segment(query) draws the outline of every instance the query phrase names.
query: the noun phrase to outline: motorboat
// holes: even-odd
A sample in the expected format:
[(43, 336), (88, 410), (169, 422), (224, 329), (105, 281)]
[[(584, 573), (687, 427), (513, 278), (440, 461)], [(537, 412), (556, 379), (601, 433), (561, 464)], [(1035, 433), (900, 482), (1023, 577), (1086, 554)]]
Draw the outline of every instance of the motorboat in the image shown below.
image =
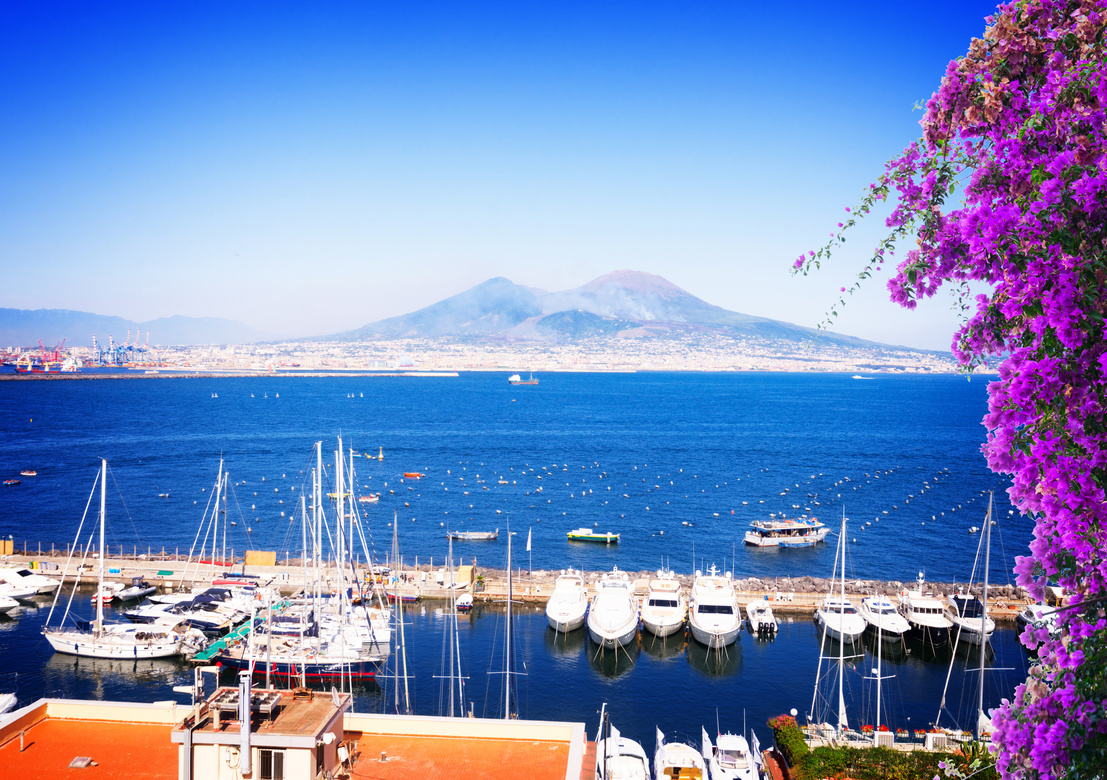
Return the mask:
[(618, 543), (620, 534), (608, 532), (596, 532), (591, 529), (586, 527), (567, 532), (567, 537), (569, 541), (595, 542), (609, 544)]
[(983, 605), (980, 600), (963, 589), (959, 589), (956, 593), (949, 595), (947, 599), (950, 609), (949, 616), (953, 623), (953, 641), (966, 641), (973, 645), (979, 645), (983, 642), (989, 641), (996, 627), (995, 621), (991, 618), (985, 616)]
[(1021, 630), (1032, 624), (1036, 628), (1045, 628), (1051, 637), (1056, 636), (1060, 629), (1057, 620), (1057, 613), (1054, 608), (1042, 603), (1034, 603), (1028, 605), (1016, 615), (1016, 623)]
[(570, 569), (561, 572), (555, 583), (554, 590), (546, 604), (546, 615), (550, 627), (561, 634), (580, 628), (584, 623), (588, 607), (588, 598), (586, 586), (581, 572)]
[(142, 576), (136, 576), (131, 578), (131, 585), (124, 588), (116, 594), (116, 599), (123, 602), (131, 601), (143, 598), (157, 592), (156, 586), (149, 584)]
[(587, 623), (589, 634), (594, 642), (604, 648), (613, 648), (627, 645), (633, 641), (637, 635), (639, 612), (628, 575), (615, 567), (611, 572), (606, 573), (595, 583), (596, 591), (587, 614)]
[(858, 610), (867, 627), (868, 632), (881, 634), (883, 641), (900, 642), (911, 627), (906, 619), (899, 613), (893, 601), (885, 595), (877, 595), (864, 597)]
[(911, 590), (905, 590), (900, 595), (900, 613), (908, 621), (910, 628), (907, 634), (908, 638), (936, 647), (948, 644), (953, 623), (945, 604), (934, 593), (923, 590), (925, 582), (923, 573), (919, 572), (917, 587)]
[(0, 714), (13, 710), (17, 703), (17, 698), (15, 693), (0, 693)]
[(656, 732), (656, 747), (654, 757), (654, 780), (708, 780), (707, 767), (702, 753), (689, 745), (677, 742), (666, 743), (659, 727)]
[(20, 603), (16, 599), (0, 595), (0, 613), (7, 613), (19, 607)]
[(623, 736), (612, 725), (610, 735), (596, 742), (596, 780), (650, 780), (649, 760), (643, 748), (638, 742)]
[(467, 612), (473, 609), (474, 599), (471, 593), (466, 592), (459, 595), (455, 602), (456, 609), (460, 612)]
[(748, 602), (746, 606), (746, 615), (750, 631), (759, 638), (774, 638), (777, 631), (778, 625), (772, 610), (770, 602), (766, 599)]
[(703, 744), (701, 753), (708, 768), (711, 780), (759, 780), (759, 774), (755, 757), (752, 753), (745, 737), (729, 733), (717, 735), (714, 745), (705, 729), (701, 729)]
[(37, 573), (25, 567), (20, 568), (6, 568), (0, 569), (0, 580), (7, 582), (17, 587), (34, 587), (38, 594), (54, 593), (61, 585), (61, 580)]
[(864, 632), (866, 628), (866, 623), (849, 599), (834, 595), (828, 595), (815, 612), (815, 621), (829, 637), (838, 641), (850, 643), (856, 641)]
[(697, 570), (693, 585), (689, 613), (689, 623), (694, 639), (710, 648), (716, 649), (728, 646), (737, 640), (742, 623), (740, 609), (731, 573), (719, 574), (713, 564), (706, 576)]
[(747, 545), (762, 547), (808, 547), (825, 540), (829, 530), (827, 526), (813, 517), (803, 517), (795, 519), (786, 518), (755, 521), (750, 524), (750, 529), (745, 534), (744, 540)]
[[(180, 624), (153, 626), (129, 624), (108, 624), (104, 622), (103, 599), (95, 599), (96, 613), (93, 622), (78, 620), (73, 628), (62, 626), (54, 628), (46, 627), (41, 632), (56, 652), (86, 657), (130, 659), (164, 658), (179, 655), (190, 656), (199, 650), (205, 641), (202, 633)], [(98, 592), (103, 590), (105, 569), (104, 548), (106, 517), (107, 460), (102, 460), (98, 477), (100, 487)], [(70, 610), (68, 605), (64, 614), (69, 616)], [(77, 585), (74, 581), (74, 593)]]
[(29, 600), (36, 596), (38, 592), (37, 588), (30, 586), (17, 586), (7, 582), (0, 582), (0, 595), (9, 598), (17, 600)]
[(644, 627), (658, 637), (666, 637), (678, 632), (684, 628), (687, 615), (687, 600), (682, 591), (681, 585), (672, 570), (658, 570), (656, 578), (650, 580), (648, 592), (641, 605), (641, 619)]
[(451, 531), (447, 533), (447, 537), (451, 539), (463, 541), (493, 541), (498, 539), (498, 528), (493, 531)]

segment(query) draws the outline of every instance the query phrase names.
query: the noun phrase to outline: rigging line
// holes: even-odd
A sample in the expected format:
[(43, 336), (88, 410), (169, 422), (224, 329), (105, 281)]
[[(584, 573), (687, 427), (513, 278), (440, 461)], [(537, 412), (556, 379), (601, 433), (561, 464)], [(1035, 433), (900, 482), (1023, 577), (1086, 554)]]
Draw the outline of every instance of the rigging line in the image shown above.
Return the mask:
[[(64, 571), (68, 572), (70, 564), (78, 546), (81, 533), (91, 505), (96, 493), (97, 482), (99, 481), (99, 475), (94, 482), (80, 523), (74, 538), (73, 546), (71, 548), (67, 557), (66, 565)], [(58, 602), (62, 588), (58, 587), (55, 591), (49, 612), (46, 620), (45, 625), (49, 626), (51, 617)], [(79, 580), (79, 571), (76, 578)], [(73, 589), (76, 590), (76, 582)], [(72, 593), (69, 599), (72, 600)]]
[(114, 475), (114, 470), (109, 467), (109, 472), (111, 476), (113, 485), (115, 486), (117, 494), (124, 509), (124, 511), (130, 522), (135, 535), (135, 539), (137, 540), (139, 536), (137, 529), (134, 524), (134, 520), (130, 513), (120, 487)]

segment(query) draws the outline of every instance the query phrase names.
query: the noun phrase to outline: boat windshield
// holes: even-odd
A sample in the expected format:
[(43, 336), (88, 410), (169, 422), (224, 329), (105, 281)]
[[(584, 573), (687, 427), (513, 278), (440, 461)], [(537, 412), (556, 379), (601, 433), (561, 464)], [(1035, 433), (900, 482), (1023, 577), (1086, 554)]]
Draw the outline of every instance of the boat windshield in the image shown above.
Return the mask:
[(676, 608), (679, 604), (677, 600), (660, 598), (651, 598), (649, 601), (649, 606), (661, 608)]
[(729, 605), (721, 605), (703, 604), (697, 606), (697, 609), (700, 614), (733, 614), (733, 608)]
[(746, 754), (740, 750), (720, 750), (717, 755), (718, 762), (722, 768), (738, 768), (746, 766), (747, 762)]

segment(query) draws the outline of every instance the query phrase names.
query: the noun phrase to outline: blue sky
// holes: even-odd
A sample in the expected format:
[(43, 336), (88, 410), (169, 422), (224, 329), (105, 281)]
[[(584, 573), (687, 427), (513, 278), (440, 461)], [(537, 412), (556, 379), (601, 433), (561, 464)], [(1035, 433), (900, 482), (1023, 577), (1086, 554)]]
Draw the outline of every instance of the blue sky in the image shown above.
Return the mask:
[[(946, 65), (982, 33), (993, 3), (964, 0), (908, 3), (347, 3), (37, 2), (0, 4), (0, 307), (76, 309), (143, 320), (176, 314), (233, 318), (276, 336), (332, 333), (419, 308), (499, 275), (547, 291), (575, 287), (612, 270), (628, 268), (659, 274), (714, 305), (814, 326), (859, 266), (881, 224), (860, 231), (837, 263), (805, 280), (789, 276), (791, 260), (820, 244), (890, 157), (918, 135), (918, 104), (935, 90)], [(847, 306), (836, 329), (853, 335), (926, 348), (946, 349), (957, 321), (945, 294), (907, 313), (888, 303), (880, 279)]]

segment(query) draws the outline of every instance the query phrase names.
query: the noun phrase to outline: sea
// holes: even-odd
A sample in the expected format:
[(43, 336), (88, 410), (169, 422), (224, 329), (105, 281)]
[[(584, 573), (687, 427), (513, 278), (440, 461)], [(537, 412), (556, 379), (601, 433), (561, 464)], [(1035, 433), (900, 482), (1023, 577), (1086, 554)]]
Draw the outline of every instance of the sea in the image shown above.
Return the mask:
[[(1013, 585), (1014, 557), (1027, 554), (1033, 525), (1007, 502), (1007, 479), (988, 471), (981, 449), (988, 377), (947, 375), (771, 373), (546, 373), (535, 386), (510, 386), (506, 371), (443, 377), (366, 376), (158, 377), (0, 382), (0, 475), (22, 481), (0, 487), (0, 536), (33, 553), (85, 544), (99, 503), (94, 487), (101, 458), (108, 460), (107, 543), (112, 552), (186, 554), (197, 547), (221, 462), (229, 477), (227, 548), (274, 551), (281, 560), (300, 555), (302, 497), (309, 497), (319, 441), (326, 480), (334, 482), (338, 441), (353, 460), (357, 494), (379, 493), (379, 502), (359, 505), (368, 531), (365, 556), (384, 561), (395, 525), (405, 563), (443, 565), (447, 551), (446, 530), (501, 531), (498, 542), (455, 543), (456, 559), (504, 569), (510, 531), (515, 570), (649, 571), (665, 566), (686, 575), (713, 565), (740, 578), (831, 577), (841, 519), (845, 517), (848, 578), (964, 584), (973, 572), (989, 499), (995, 500), (990, 582)], [(502, 675), (506, 617), (502, 605), (479, 605), (459, 628), (468, 700), (475, 716), (501, 717), (504, 681), (516, 684), (522, 718), (584, 721), (594, 733), (602, 703), (620, 730), (652, 749), (655, 728), (699, 742), (699, 727), (767, 732), (766, 719), (791, 710), (821, 720), (838, 676), (838, 649), (823, 647), (810, 619), (786, 619), (775, 642), (760, 642), (748, 633), (726, 652), (709, 652), (693, 641), (644, 639), (627, 651), (601, 653), (582, 631), (556, 636), (539, 608), (521, 605), (513, 622), (518, 676)], [(1011, 697), (1031, 661), (1012, 628), (998, 629), (980, 675), (978, 654), (929, 653), (925, 648), (849, 648), (842, 677), (853, 725), (875, 723), (878, 676), (883, 723), (913, 731), (936, 722), (970, 728), (982, 677), (987, 708)], [(0, 691), (16, 690), (23, 704), (42, 696), (188, 702), (172, 688), (192, 681), (186, 664), (99, 662), (54, 655), (41, 635), (51, 601), (41, 602), (0, 620)], [(445, 622), (440, 605), (426, 601), (408, 614), (409, 679), (417, 713), (439, 714), (442, 699)], [(826, 544), (793, 550), (746, 548), (741, 537), (752, 520), (815, 515), (834, 529)], [(386, 711), (394, 702), (392, 685), (384, 678), (354, 690), (357, 710)], [(565, 532), (584, 527), (621, 534), (617, 546), (568, 543)], [(88, 598), (77, 598), (73, 610), (89, 610)]]

